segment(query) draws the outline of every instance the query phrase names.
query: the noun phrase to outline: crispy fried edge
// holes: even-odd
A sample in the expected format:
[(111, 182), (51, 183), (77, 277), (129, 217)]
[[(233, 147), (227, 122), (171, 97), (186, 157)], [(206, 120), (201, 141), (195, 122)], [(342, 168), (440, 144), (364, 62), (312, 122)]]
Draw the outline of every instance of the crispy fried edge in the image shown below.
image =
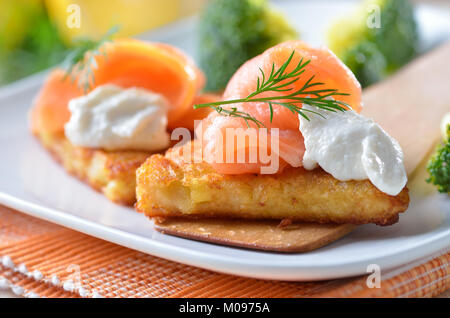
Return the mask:
[[(236, 216), (216, 211), (194, 215), (184, 213), (178, 210), (169, 210), (152, 201), (151, 206), (147, 206), (148, 200), (149, 192), (156, 189), (148, 190), (148, 182), (152, 182), (159, 187), (169, 186), (172, 182), (183, 180), (187, 171), (197, 169), (208, 175), (208, 186), (212, 187), (216, 186), (220, 186), (220, 182), (225, 179), (229, 182), (235, 178), (240, 178), (240, 176), (226, 176), (216, 173), (207, 163), (181, 164), (179, 165), (170, 159), (160, 155), (152, 155), (137, 171), (137, 199), (136, 209), (141, 212), (152, 218), (190, 218), (194, 219), (207, 218), (237, 218)], [(373, 197), (379, 197), (388, 202), (390, 206), (391, 213), (382, 216), (365, 218), (357, 217), (309, 219), (298, 218), (294, 220), (303, 222), (348, 224), (361, 224), (374, 223), (380, 225), (391, 225), (399, 221), (399, 213), (403, 212), (407, 209), (409, 202), (408, 190), (406, 186), (398, 196), (390, 196), (380, 191), (367, 180), (362, 181), (349, 181), (349, 183), (360, 184), (365, 187), (370, 187)], [(333, 178), (321, 169), (315, 169), (312, 173), (327, 175), (331, 178)], [(293, 169), (304, 169), (300, 168), (292, 168), (282, 173), (292, 173)], [(255, 219), (246, 215), (240, 215), (239, 218)], [(245, 178), (251, 178), (255, 175), (246, 175)]]
[[(59, 133), (41, 133), (33, 134), (40, 142), (43, 147), (49, 152), (56, 162), (62, 165), (67, 172), (90, 186), (93, 189), (103, 194), (110, 200), (115, 203), (127, 206), (132, 206), (136, 202), (135, 187), (136, 189), (135, 176), (136, 170), (152, 153), (133, 151), (107, 152), (99, 149), (94, 149), (78, 147), (74, 145), (65, 137), (63, 132)], [(104, 180), (96, 179), (95, 176), (89, 176), (89, 172), (92, 167), (95, 158), (103, 158), (104, 163), (100, 168), (108, 172), (108, 177)], [(113, 182), (119, 182), (124, 186), (131, 182), (130, 187), (124, 191), (116, 192), (113, 196), (108, 190), (108, 186)], [(79, 167), (83, 160), (87, 162), (83, 165), (83, 169), (77, 168), (73, 169), (73, 165), (66, 161), (71, 159), (70, 163), (77, 162), (76, 166)], [(135, 159), (129, 159), (133, 154), (137, 154)], [(70, 159), (66, 158), (71, 155)]]

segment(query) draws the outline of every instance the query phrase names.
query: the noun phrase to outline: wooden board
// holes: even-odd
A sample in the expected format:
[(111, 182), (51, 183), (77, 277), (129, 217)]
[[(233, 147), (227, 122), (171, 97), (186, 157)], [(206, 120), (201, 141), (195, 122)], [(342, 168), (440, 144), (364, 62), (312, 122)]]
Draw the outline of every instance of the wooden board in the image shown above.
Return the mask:
[(406, 172), (410, 175), (425, 157), (440, 137), (440, 123), (443, 117), (450, 109), (450, 41), (440, 47), (414, 61), (391, 78), (365, 90), (363, 96), (364, 106), (362, 114), (367, 117), (372, 118), (378, 123), (393, 137), (399, 142), (404, 153)]
[(357, 226), (347, 224), (341, 225), (305, 223), (294, 223), (283, 228), (278, 226), (280, 221), (217, 220), (211, 219), (197, 220), (175, 219), (166, 219), (154, 222), (156, 227), (161, 232), (186, 238), (220, 244), (253, 249), (282, 252), (304, 252), (314, 250), (330, 243), (345, 235)]
[[(363, 97), (364, 103), (363, 115), (374, 119), (378, 123), (393, 137), (398, 140), (404, 152), (405, 158), (405, 167), (409, 176), (424, 158), (439, 137), (440, 132), (439, 125), (444, 114), (450, 110), (450, 43), (447, 43), (432, 52), (419, 58), (389, 79), (371, 87), (364, 91)], [(156, 223), (156, 230), (172, 235), (219, 244), (262, 250), (281, 252), (304, 252), (319, 248), (336, 240), (350, 232), (356, 226), (350, 225), (296, 224), (283, 228), (278, 227), (279, 222), (235, 220), (189, 220), (173, 219)]]

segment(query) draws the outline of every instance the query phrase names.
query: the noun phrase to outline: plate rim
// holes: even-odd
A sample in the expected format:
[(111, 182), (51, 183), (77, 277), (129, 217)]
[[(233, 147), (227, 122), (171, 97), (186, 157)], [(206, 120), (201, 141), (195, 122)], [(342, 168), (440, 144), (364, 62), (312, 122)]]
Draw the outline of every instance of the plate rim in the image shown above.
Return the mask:
[[(392, 269), (429, 256), (449, 248), (450, 234), (450, 229), (437, 233), (432, 237), (413, 244), (400, 252), (389, 252), (375, 258), (366, 256), (350, 263), (343, 260), (334, 260), (325, 264), (314, 264), (306, 266), (292, 260), (289, 265), (281, 264), (260, 264), (256, 262), (248, 261), (241, 263), (229, 256), (213, 254), (203, 251), (194, 250), (143, 237), (135, 234), (116, 229), (52, 208), (46, 207), (0, 192), (0, 203), (19, 212), (60, 225), (73, 230), (135, 250), (151, 255), (184, 264), (226, 274), (237, 275), (251, 278), (288, 281), (306, 281), (334, 279), (362, 275), (367, 273), (365, 270), (369, 264), (376, 264), (385, 270)], [(423, 254), (422, 248), (427, 248), (428, 252)], [(333, 274), (323, 274), (332, 270)]]

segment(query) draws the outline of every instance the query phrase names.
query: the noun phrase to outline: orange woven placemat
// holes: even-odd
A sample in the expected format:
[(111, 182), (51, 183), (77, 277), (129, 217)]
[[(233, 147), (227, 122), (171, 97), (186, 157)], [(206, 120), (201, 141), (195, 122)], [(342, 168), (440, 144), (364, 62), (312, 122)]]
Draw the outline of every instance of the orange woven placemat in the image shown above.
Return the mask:
[(282, 282), (251, 279), (217, 273), (176, 263), (148, 255), (25, 215), (0, 205), (0, 288), (11, 288), (16, 294), (31, 297), (430, 297), (438, 295), (450, 288), (450, 253), (446, 252), (420, 264), (412, 264), (389, 275), (382, 275), (381, 288), (367, 288), (365, 277), (315, 282)]

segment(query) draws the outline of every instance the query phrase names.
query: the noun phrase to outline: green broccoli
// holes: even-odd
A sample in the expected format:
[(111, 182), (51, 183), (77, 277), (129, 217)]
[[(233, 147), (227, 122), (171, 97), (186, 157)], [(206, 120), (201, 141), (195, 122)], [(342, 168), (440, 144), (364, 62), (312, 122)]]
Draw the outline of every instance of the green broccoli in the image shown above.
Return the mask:
[[(418, 38), (417, 24), (415, 20), (413, 7), (408, 0), (367, 0), (350, 16), (337, 22), (330, 28), (328, 36), (329, 46), (355, 74), (363, 86), (367, 86), (381, 79), (394, 72), (412, 59), (417, 54)], [(375, 8), (379, 8), (379, 17), (380, 27), (368, 27), (369, 22), (375, 22), (374, 16), (377, 12)]]
[(344, 62), (353, 72), (363, 87), (365, 87), (377, 82), (384, 78), (386, 75), (387, 64), (386, 59), (383, 54), (379, 51), (374, 43), (367, 41), (365, 41), (350, 48), (342, 54), (341, 58)]
[(450, 124), (447, 124), (447, 135), (443, 143), (437, 147), (437, 149), (435, 153), (430, 160), (427, 166), (427, 170), (430, 176), (427, 180), (428, 183), (431, 183), (437, 186), (439, 192), (444, 193), (450, 194)]
[(297, 34), (280, 13), (275, 11), (268, 5), (267, 0), (211, 0), (201, 15), (199, 26), (199, 53), (200, 65), (208, 79), (206, 90), (213, 91), (218, 91), (224, 88), (235, 71), (247, 60), (261, 53), (266, 49), (280, 42), (296, 38)]

